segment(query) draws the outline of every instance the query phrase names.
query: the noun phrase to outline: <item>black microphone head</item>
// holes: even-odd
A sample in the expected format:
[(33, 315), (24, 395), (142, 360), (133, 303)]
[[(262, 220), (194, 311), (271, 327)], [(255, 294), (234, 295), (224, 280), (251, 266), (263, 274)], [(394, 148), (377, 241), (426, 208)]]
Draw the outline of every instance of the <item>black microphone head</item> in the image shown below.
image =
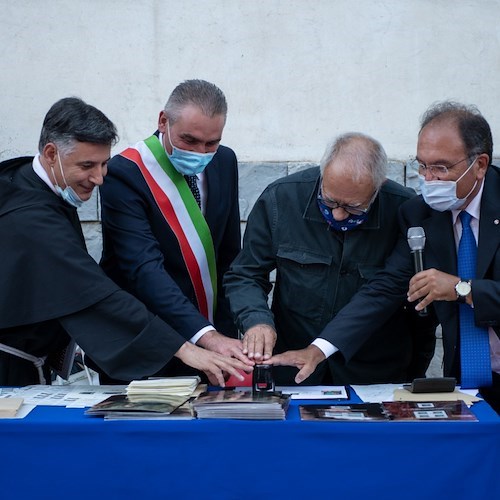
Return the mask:
[(407, 240), (411, 251), (423, 250), (425, 245), (425, 233), (423, 227), (409, 227), (407, 233)]

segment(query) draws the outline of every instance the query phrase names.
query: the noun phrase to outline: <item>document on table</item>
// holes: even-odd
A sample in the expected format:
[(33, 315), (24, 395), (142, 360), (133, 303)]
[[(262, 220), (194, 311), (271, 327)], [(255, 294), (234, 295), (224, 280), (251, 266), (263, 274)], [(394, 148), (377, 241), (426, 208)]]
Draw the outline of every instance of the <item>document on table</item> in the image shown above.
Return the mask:
[[(23, 401), (21, 405), (14, 416), (9, 416), (4, 418), (21, 419), (28, 415), (35, 407), (35, 405), (27, 404)], [(7, 387), (5, 388), (0, 388), (0, 399), (14, 399), (20, 396), (13, 393), (17, 388)]]
[(465, 401), (469, 405), (476, 401), (480, 401), (480, 398), (475, 397), (477, 393), (477, 389), (469, 390), (463, 390), (457, 389), (452, 393), (420, 393), (414, 394), (404, 389), (401, 384), (375, 384), (371, 385), (353, 385), (352, 387), (364, 403), (376, 403), (398, 401), (448, 401), (460, 399)]
[(372, 403), (389, 402), (394, 400), (394, 390), (399, 388), (403, 388), (401, 384), (374, 384), (370, 385), (355, 385), (351, 386), (363, 402), (368, 403)]
[(8, 389), (1, 389), (0, 397), (22, 397), (26, 405), (63, 406), (70, 408), (78, 408), (89, 407), (115, 394), (124, 394), (127, 386), (121, 385), (112, 386), (64, 385), (51, 386), (47, 385), (33, 385), (20, 388)]
[(316, 399), (349, 399), (346, 388), (343, 386), (277, 386), (275, 391), (279, 391), (285, 394), (290, 394), (292, 399), (299, 399), (303, 400)]

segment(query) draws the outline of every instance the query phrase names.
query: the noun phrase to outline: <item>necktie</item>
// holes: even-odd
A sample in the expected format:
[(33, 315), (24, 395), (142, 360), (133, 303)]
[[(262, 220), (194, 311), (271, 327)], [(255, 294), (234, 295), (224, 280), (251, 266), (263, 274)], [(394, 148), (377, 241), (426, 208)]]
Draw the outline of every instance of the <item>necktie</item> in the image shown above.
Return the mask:
[[(461, 388), (477, 388), (491, 385), (492, 381), (491, 365), (488, 330), (475, 325), (473, 309), (467, 304), (459, 304), (459, 308), (461, 355)], [(469, 213), (463, 211), (459, 214), (462, 224), (462, 233), (458, 250), (458, 273), (462, 280), (474, 279), (477, 259), (477, 245), (470, 225), (471, 217)]]
[(197, 176), (195, 175), (186, 175), (184, 176), (191, 191), (199, 207), (201, 208), (201, 199), (199, 189), (197, 185)]

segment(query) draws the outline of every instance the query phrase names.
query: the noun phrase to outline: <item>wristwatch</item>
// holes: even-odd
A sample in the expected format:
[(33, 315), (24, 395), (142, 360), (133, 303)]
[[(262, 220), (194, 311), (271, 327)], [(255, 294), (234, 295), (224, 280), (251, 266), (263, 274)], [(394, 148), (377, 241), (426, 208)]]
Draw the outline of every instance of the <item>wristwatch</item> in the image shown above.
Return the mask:
[(466, 297), (470, 294), (471, 290), (471, 280), (464, 280), (460, 279), (458, 283), (455, 285), (455, 289), (457, 296), (457, 302), (461, 303), (465, 303), (466, 301)]

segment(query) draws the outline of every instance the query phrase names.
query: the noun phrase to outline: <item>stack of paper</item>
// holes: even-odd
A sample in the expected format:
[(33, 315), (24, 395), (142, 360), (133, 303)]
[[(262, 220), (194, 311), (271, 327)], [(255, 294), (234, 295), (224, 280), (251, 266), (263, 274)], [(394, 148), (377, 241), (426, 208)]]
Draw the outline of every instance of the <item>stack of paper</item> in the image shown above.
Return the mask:
[(195, 392), (200, 381), (198, 376), (192, 377), (175, 377), (133, 381), (126, 387), (126, 394), (114, 395), (99, 403), (92, 406), (85, 414), (94, 416), (104, 416), (106, 420), (133, 420), (177, 418), (193, 418), (189, 405), (185, 406)]
[(138, 402), (149, 401), (159, 402), (164, 401), (166, 402), (175, 401), (180, 397), (189, 397), (193, 394), (201, 380), (199, 376), (190, 376), (188, 377), (155, 378), (146, 380), (137, 380), (130, 382), (126, 389), (127, 396), (130, 401)]
[(215, 419), (222, 418), (264, 420), (285, 420), (289, 404), (290, 396), (279, 393), (260, 393), (256, 395), (246, 392), (223, 390), (225, 391), (218, 391), (204, 392), (194, 400), (191, 404), (198, 419)]
[(23, 403), (23, 398), (11, 397), (13, 398), (0, 398), (0, 418), (12, 418), (16, 417), (18, 411)]

